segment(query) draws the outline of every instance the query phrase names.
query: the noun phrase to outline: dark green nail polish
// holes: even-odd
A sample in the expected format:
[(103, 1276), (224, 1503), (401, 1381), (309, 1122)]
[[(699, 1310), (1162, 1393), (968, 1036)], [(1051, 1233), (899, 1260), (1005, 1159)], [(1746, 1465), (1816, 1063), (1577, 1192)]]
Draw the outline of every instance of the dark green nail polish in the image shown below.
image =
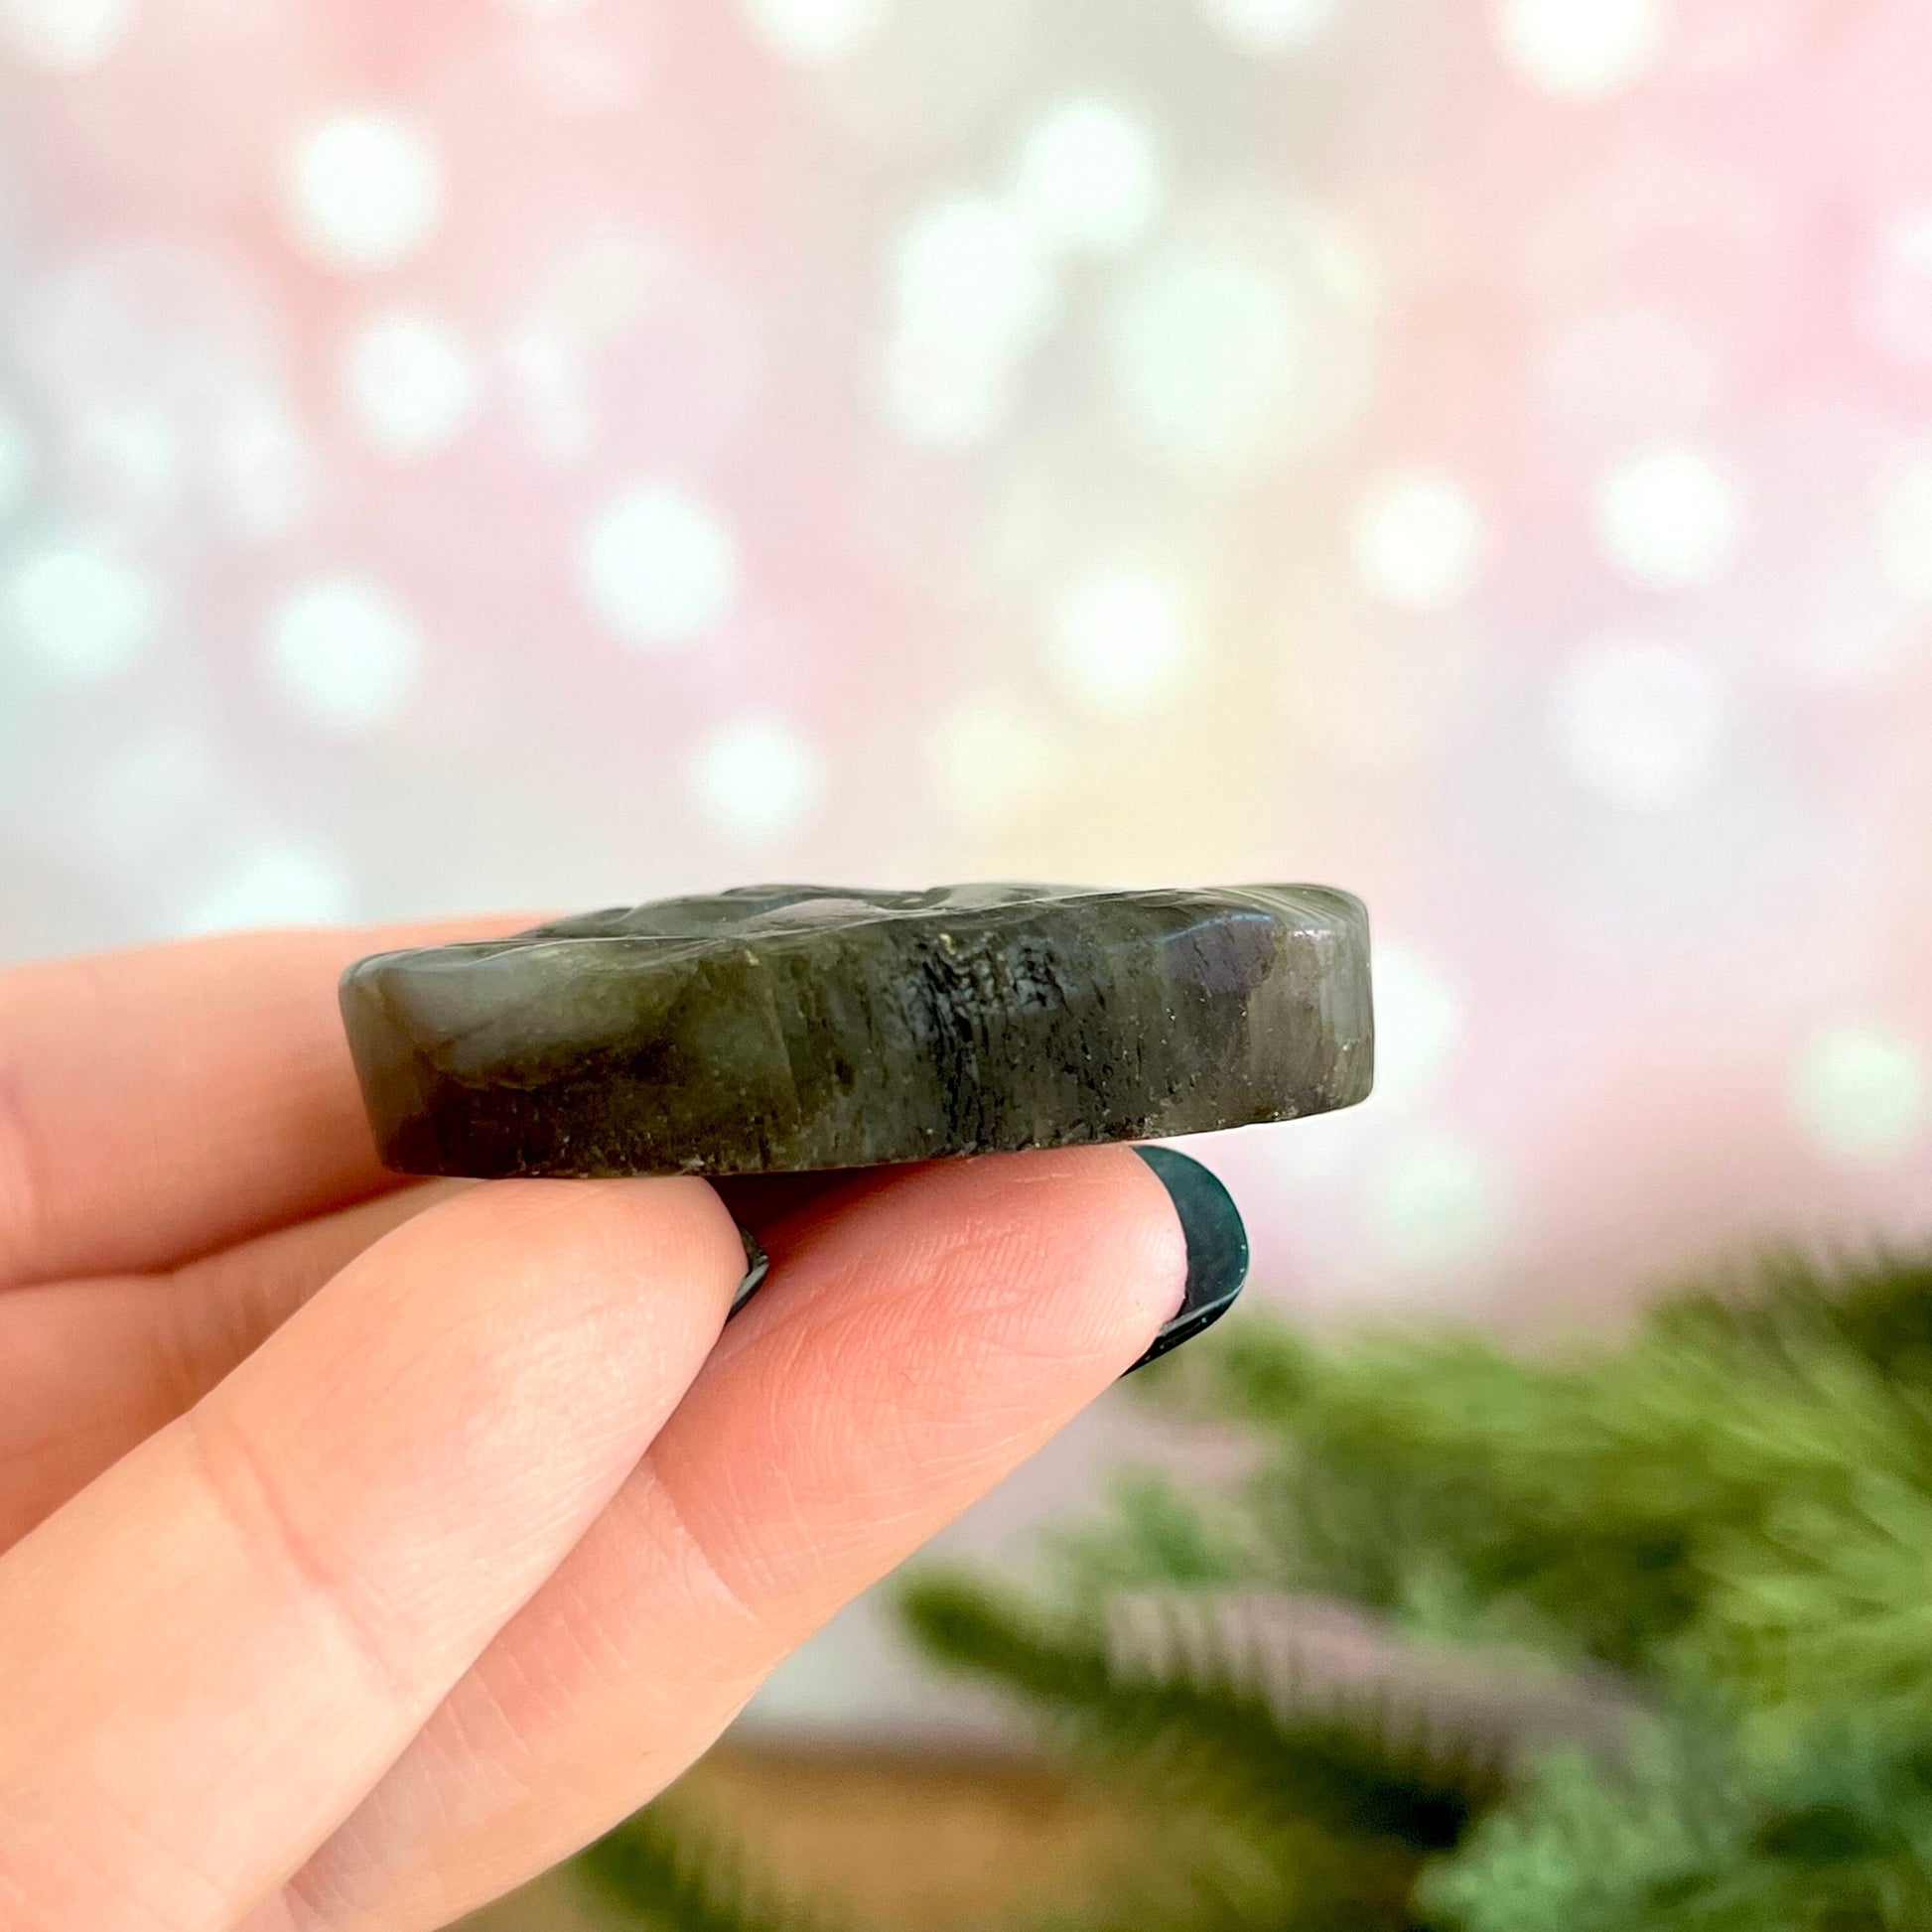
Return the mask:
[(1207, 1169), (1186, 1155), (1157, 1145), (1134, 1150), (1153, 1170), (1171, 1196), (1184, 1234), (1187, 1265), (1185, 1290), (1180, 1310), (1165, 1324), (1146, 1353), (1126, 1373), (1131, 1373), (1204, 1331), (1223, 1315), (1238, 1298), (1248, 1273), (1250, 1251), (1241, 1214), (1222, 1182)]
[(745, 1250), (747, 1271), (735, 1292), (733, 1303), (727, 1316), (728, 1320), (746, 1305), (765, 1280), (770, 1268), (769, 1258), (757, 1238), (750, 1230), (741, 1226), (739, 1230)]

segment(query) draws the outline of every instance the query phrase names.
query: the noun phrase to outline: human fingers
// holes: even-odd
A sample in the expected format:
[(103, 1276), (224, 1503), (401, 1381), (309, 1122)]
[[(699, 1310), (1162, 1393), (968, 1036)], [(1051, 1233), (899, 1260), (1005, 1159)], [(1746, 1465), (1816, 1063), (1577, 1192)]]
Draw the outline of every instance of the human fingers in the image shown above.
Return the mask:
[(400, 1227), (357, 1258), (198, 1406), (137, 1449), (0, 1559), (0, 1680), (8, 1684), (8, 1723), (0, 1728), (0, 1922), (14, 1932), (223, 1932), (299, 1865), (400, 1752), (448, 1690), (603, 1508), (689, 1383), (721, 1324), (745, 1257), (730, 1216), (702, 1181), (514, 1181), (468, 1189)]
[[(0, 1295), (0, 1353), (9, 1398), (0, 1411), (0, 1550), (4, 1550), (124, 1453), (198, 1401), (351, 1258), (395, 1226), (472, 1181), (410, 1181), (366, 1200), (245, 1241), (159, 1274), (119, 1275), (20, 1288)], [(835, 1190), (850, 1195), (882, 1182), (880, 1170), (855, 1173), (729, 1177), (714, 1183), (740, 1225), (757, 1230)]]
[(22, 1288), (0, 1294), (0, 1355), (7, 1398), (0, 1406), (0, 1552), (4, 1550), (126, 1452), (199, 1401), (345, 1264), (393, 1228), (470, 1182), (437, 1180), (407, 1185), (327, 1215), (264, 1235), (163, 1275), (123, 1275)]
[(396, 1183), (380, 1165), (365, 1121), (337, 1004), (337, 979), (346, 963), (370, 951), (494, 934), (529, 922), (500, 916), (398, 927), (262, 932), (13, 967), (0, 973), (0, 1286), (166, 1268)]
[(375, 1792), (249, 1931), (409, 1932), (438, 1925), (558, 1860), (658, 1790), (706, 1746), (772, 1666), (830, 1614), (996, 1482), (1134, 1361), (1179, 1299), (1189, 1248), (1161, 1180), (1125, 1148), (951, 1162), (866, 1180), (771, 1231), (772, 1279), (732, 1326), (633, 1475), (548, 1583), (490, 1646)]

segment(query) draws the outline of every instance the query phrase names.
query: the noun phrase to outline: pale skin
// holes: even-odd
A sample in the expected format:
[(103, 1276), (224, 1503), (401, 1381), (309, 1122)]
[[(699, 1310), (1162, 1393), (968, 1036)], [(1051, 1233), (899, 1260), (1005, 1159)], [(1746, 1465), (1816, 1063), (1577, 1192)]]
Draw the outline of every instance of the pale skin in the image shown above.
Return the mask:
[(774, 1260), (766, 1287), (725, 1326), (745, 1253), (722, 1192), (699, 1178), (404, 1183), (377, 1165), (333, 1003), (338, 971), (361, 952), (513, 927), (461, 926), (261, 934), (19, 968), (0, 974), (0, 1916), (8, 1932), (407, 1932), (441, 1925), (550, 1865), (652, 1796), (702, 1751), (786, 1652), (1021, 1461), (1137, 1358), (1181, 1300), (1185, 1243), (1160, 1180), (1124, 1148), (1022, 1155), (858, 1175), (802, 1202), (733, 1194)]

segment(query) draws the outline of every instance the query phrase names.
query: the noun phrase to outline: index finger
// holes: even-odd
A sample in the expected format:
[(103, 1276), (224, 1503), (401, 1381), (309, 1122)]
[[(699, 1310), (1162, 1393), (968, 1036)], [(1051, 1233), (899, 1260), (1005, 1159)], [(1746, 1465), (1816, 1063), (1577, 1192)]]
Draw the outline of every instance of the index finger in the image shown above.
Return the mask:
[(0, 1285), (164, 1268), (383, 1189), (396, 1179), (381, 1168), (364, 1115), (337, 1005), (337, 977), (365, 952), (511, 932), (531, 919), (502, 915), (392, 926), (261, 932), (13, 967), (0, 974)]

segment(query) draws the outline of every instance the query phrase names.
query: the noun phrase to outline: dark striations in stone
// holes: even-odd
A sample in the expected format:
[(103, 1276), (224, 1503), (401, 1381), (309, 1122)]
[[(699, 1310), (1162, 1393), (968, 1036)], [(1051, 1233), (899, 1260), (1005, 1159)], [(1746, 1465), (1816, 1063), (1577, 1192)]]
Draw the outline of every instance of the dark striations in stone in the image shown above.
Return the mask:
[(1003, 1150), (1162, 1138), (1320, 1112), (1362, 1100), (1372, 1080), (1366, 910), (1346, 893), (1302, 886), (1133, 892), (988, 884), (903, 894), (803, 886), (759, 888), (585, 914), (500, 940), (372, 955), (344, 974), (341, 1004), (381, 1156), (401, 1172), (473, 1175), (755, 1173), (851, 1167)]

